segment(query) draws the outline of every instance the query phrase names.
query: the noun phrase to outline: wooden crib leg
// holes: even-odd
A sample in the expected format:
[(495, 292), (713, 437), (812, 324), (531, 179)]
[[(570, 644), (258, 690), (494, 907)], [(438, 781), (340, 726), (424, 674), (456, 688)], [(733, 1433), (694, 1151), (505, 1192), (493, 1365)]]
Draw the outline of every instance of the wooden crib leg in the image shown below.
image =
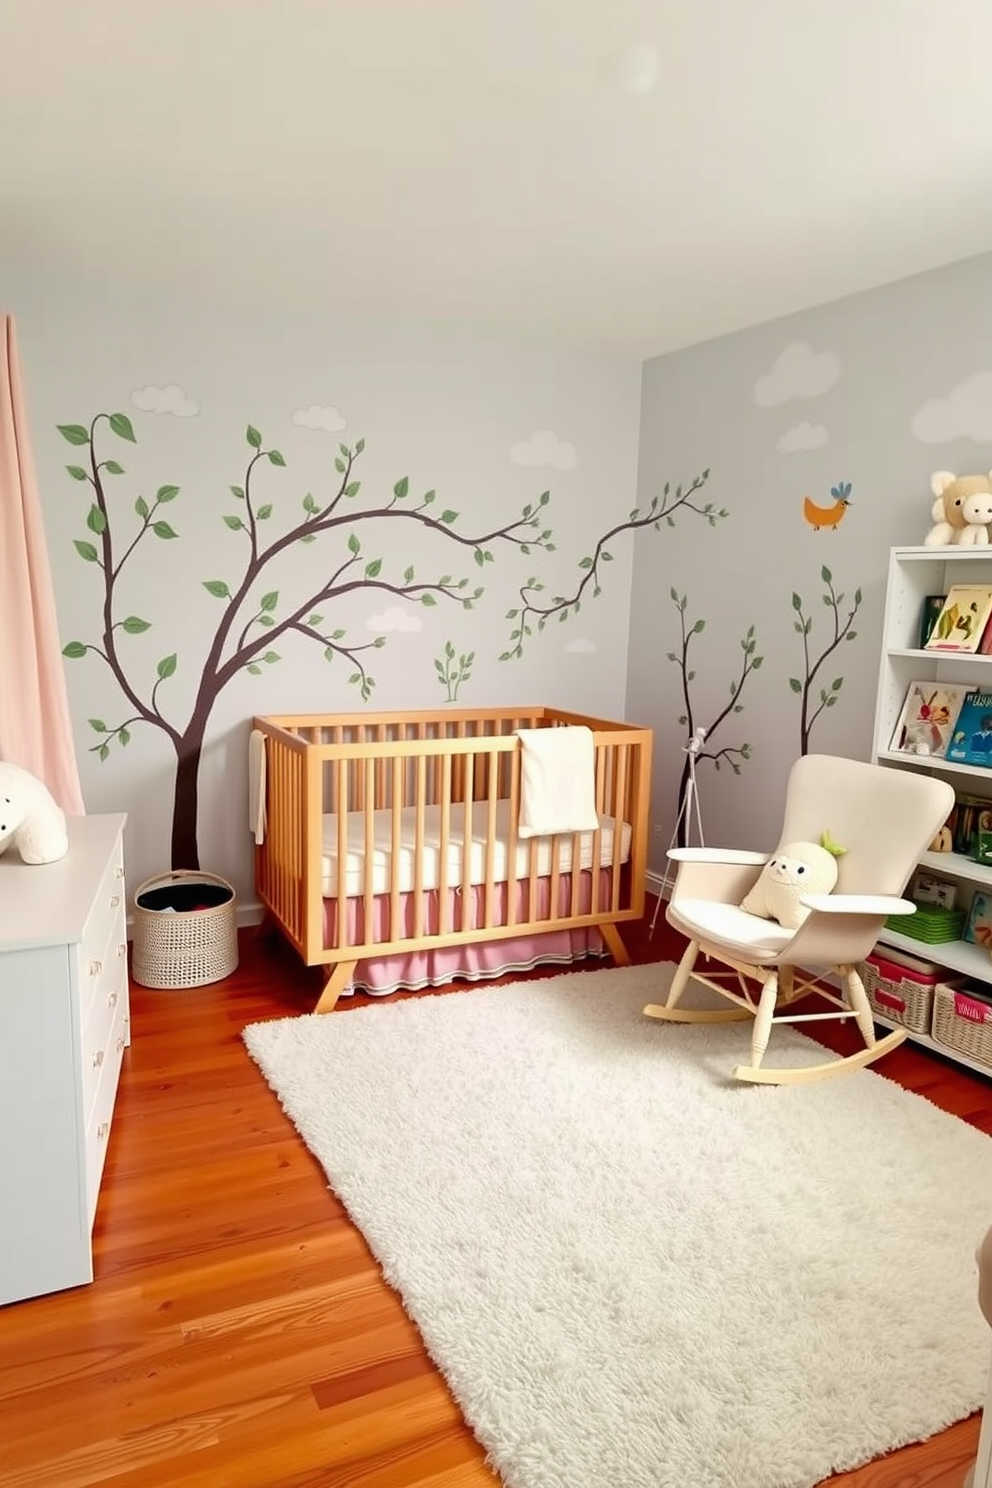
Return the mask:
[(326, 981), (321, 995), (315, 1007), (314, 1012), (322, 1014), (332, 1012), (340, 995), (351, 979), (358, 961), (342, 961), (334, 965)]
[(617, 966), (627, 966), (631, 964), (631, 957), (624, 944), (616, 925), (612, 923), (602, 923), (599, 927), (604, 940)]

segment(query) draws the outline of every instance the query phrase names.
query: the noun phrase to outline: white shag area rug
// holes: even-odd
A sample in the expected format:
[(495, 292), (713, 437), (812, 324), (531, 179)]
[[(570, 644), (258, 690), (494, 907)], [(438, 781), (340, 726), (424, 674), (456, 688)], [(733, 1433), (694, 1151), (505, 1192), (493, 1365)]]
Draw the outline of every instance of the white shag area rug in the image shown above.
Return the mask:
[[(981, 1406), (992, 1347), (976, 1302), (974, 1247), (992, 1220), (992, 1140), (869, 1070), (804, 1087), (750, 1087), (728, 1079), (750, 1036), (749, 1024), (682, 1028), (642, 1018), (642, 1004), (662, 997), (673, 967), (652, 966), (602, 971), (253, 1025), (244, 1034), (247, 1046), (397, 1289), (492, 1463), (509, 1488), (801, 1488), (942, 1428)], [(806, 1062), (812, 1046), (790, 1030), (773, 1030), (773, 1062)]]

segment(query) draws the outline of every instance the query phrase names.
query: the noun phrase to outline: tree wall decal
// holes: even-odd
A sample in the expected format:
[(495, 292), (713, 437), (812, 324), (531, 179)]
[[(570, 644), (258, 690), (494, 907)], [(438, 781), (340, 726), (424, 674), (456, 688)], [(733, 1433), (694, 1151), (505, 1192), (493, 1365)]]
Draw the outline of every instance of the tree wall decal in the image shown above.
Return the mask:
[[(324, 609), (342, 609), (359, 590), (379, 592), (434, 608), (440, 600), (473, 610), (484, 588), (450, 572), (422, 581), (409, 564), (399, 578), (385, 573), (386, 556), (363, 549), (363, 535), (381, 535), (383, 522), (398, 524), (390, 554), (403, 551), (402, 531), (420, 530), (485, 571), (500, 548), (554, 552), (551, 528), (544, 526), (551, 493), (546, 490), (508, 522), (469, 536), (455, 529), (461, 513), (438, 502), (434, 489), (413, 497), (406, 475), (395, 482), (391, 495), (377, 502), (360, 500), (361, 483), (354, 475), (366, 441), (340, 445), (334, 462), (338, 482), (330, 495), (319, 498), (308, 492), (302, 499), (302, 515), (267, 537), (275, 506), (259, 488), (264, 474), (287, 465), (280, 450), (265, 446), (261, 433), (250, 424), (245, 431), (249, 451), (241, 483), (229, 487), (235, 509), (221, 514), (224, 524), (243, 545), (235, 577), (212, 576), (200, 582), (224, 606), (206, 646), (191, 708), (182, 720), (167, 709), (168, 685), (181, 668), (177, 651), (160, 656), (148, 687), (146, 662), (123, 641), (155, 630), (152, 621), (138, 614), (120, 615), (120, 576), (147, 540), (171, 541), (180, 536), (162, 511), (181, 496), (179, 485), (160, 485), (151, 504), (139, 495), (133, 503), (134, 522), (122, 537), (128, 511), (109, 499), (112, 482), (126, 473), (121, 463), (105, 454), (103, 440), (110, 435), (127, 444), (138, 442), (127, 414), (99, 412), (88, 424), (58, 425), (64, 440), (83, 451), (86, 463), (66, 467), (73, 480), (88, 487), (87, 538), (74, 541), (77, 554), (99, 572), (102, 588), (100, 635), (97, 641), (70, 640), (62, 654), (77, 660), (92, 654), (108, 668), (128, 704), (120, 721), (89, 720), (98, 738), (91, 751), (106, 761), (114, 747), (126, 747), (139, 723), (160, 730), (176, 755), (170, 857), (174, 868), (198, 868), (199, 766), (210, 717), (221, 692), (243, 673), (259, 675), (282, 659), (277, 643), (297, 635), (322, 648), (326, 661), (344, 660), (351, 669), (347, 680), (367, 702), (376, 683), (367, 668), (366, 653), (386, 645), (385, 634), (360, 644), (348, 641), (346, 626), (325, 620)], [(543, 606), (533, 600), (543, 587), (535, 577), (521, 591), (525, 609), (510, 655), (522, 655), (523, 636), (532, 634), (531, 617), (536, 616), (539, 630), (555, 612), (564, 620), (577, 612), (590, 582), (599, 594), (599, 566), (610, 560), (604, 544), (623, 531), (670, 521), (682, 506), (715, 520), (711, 507), (701, 508), (690, 499), (708, 477), (707, 471), (685, 490), (653, 500), (649, 516), (635, 512), (598, 541), (574, 593)], [(287, 600), (273, 583), (272, 564), (297, 544), (310, 544), (321, 538), (339, 543), (320, 581), (304, 583), (305, 595)]]
[(811, 732), (817, 720), (825, 709), (835, 706), (843, 683), (843, 677), (834, 678), (830, 684), (819, 688), (818, 698), (814, 698), (816, 680), (822, 667), (843, 642), (850, 642), (856, 639), (858, 633), (851, 628), (862, 603), (862, 590), (858, 588), (845, 619), (841, 617), (845, 595), (834, 590), (831, 571), (825, 565), (821, 569), (821, 579), (825, 587), (822, 602), (830, 612), (830, 626), (832, 633), (824, 649), (815, 660), (811, 654), (810, 639), (813, 624), (812, 617), (805, 612), (803, 600), (798, 593), (792, 593), (792, 608), (795, 613), (794, 629), (802, 638), (804, 669), (802, 678), (789, 677), (789, 687), (801, 698), (800, 721), (800, 751), (803, 756), (809, 752)]
[[(729, 700), (715, 713), (706, 729), (705, 742), (696, 754), (696, 760), (710, 759), (718, 771), (722, 762), (728, 764), (736, 776), (741, 773), (741, 762), (751, 758), (751, 745), (747, 742), (737, 745), (725, 745), (715, 748), (715, 735), (727, 719), (744, 711), (740, 699), (747, 677), (762, 666), (763, 657), (756, 654), (757, 642), (754, 627), (750, 625), (739, 643), (742, 654), (740, 672), (730, 683)], [(703, 633), (706, 622), (701, 618), (689, 624), (686, 617), (687, 597), (671, 587), (670, 596), (679, 613), (680, 645), (678, 652), (667, 652), (667, 659), (679, 668), (684, 711), (677, 719), (691, 740), (700, 722), (692, 700), (691, 685), (697, 673), (690, 667), (690, 648), (693, 637)], [(685, 846), (689, 823), (689, 813), (684, 809), (691, 765), (690, 758), (686, 753), (680, 780), (677, 805), (678, 818), (677, 845)]]

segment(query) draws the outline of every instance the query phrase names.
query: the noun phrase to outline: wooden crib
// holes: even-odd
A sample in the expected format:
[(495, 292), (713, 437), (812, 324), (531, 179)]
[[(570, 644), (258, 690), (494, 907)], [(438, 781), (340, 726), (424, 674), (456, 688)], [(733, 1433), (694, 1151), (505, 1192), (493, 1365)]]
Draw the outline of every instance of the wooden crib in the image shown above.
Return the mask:
[[(447, 946), (595, 925), (618, 965), (630, 962), (617, 926), (643, 914), (647, 852), (652, 730), (543, 707), (255, 717), (255, 748), (264, 749), (265, 838), (256, 848), (256, 889), (268, 913), (308, 963), (328, 968), (317, 1011), (331, 1011), (361, 961), (430, 946)], [(594, 735), (598, 831), (523, 839), (518, 834), (522, 748), (516, 729), (585, 724)]]

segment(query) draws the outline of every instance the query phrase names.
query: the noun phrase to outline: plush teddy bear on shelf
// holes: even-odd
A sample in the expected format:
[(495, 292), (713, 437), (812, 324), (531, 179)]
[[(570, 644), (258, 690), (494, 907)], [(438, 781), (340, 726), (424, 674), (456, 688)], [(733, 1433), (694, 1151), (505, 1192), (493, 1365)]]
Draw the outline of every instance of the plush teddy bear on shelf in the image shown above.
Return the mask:
[(69, 845), (64, 814), (42, 781), (23, 768), (11, 763), (0, 762), (0, 856), (12, 846), (18, 850), (24, 863), (38, 865), (57, 861), (66, 855)]
[(989, 544), (989, 525), (992, 520), (992, 473), (960, 477), (949, 471), (936, 471), (931, 478), (931, 488), (934, 498), (931, 513), (932, 526), (924, 541), (924, 546), (971, 545), (984, 546)]
[(824, 831), (820, 843), (804, 842), (789, 844), (778, 849), (765, 865), (757, 881), (742, 901), (741, 908), (747, 912), (765, 919), (775, 919), (783, 928), (799, 929), (811, 912), (801, 901), (805, 896), (832, 893), (839, 876), (837, 859), (846, 851)]

